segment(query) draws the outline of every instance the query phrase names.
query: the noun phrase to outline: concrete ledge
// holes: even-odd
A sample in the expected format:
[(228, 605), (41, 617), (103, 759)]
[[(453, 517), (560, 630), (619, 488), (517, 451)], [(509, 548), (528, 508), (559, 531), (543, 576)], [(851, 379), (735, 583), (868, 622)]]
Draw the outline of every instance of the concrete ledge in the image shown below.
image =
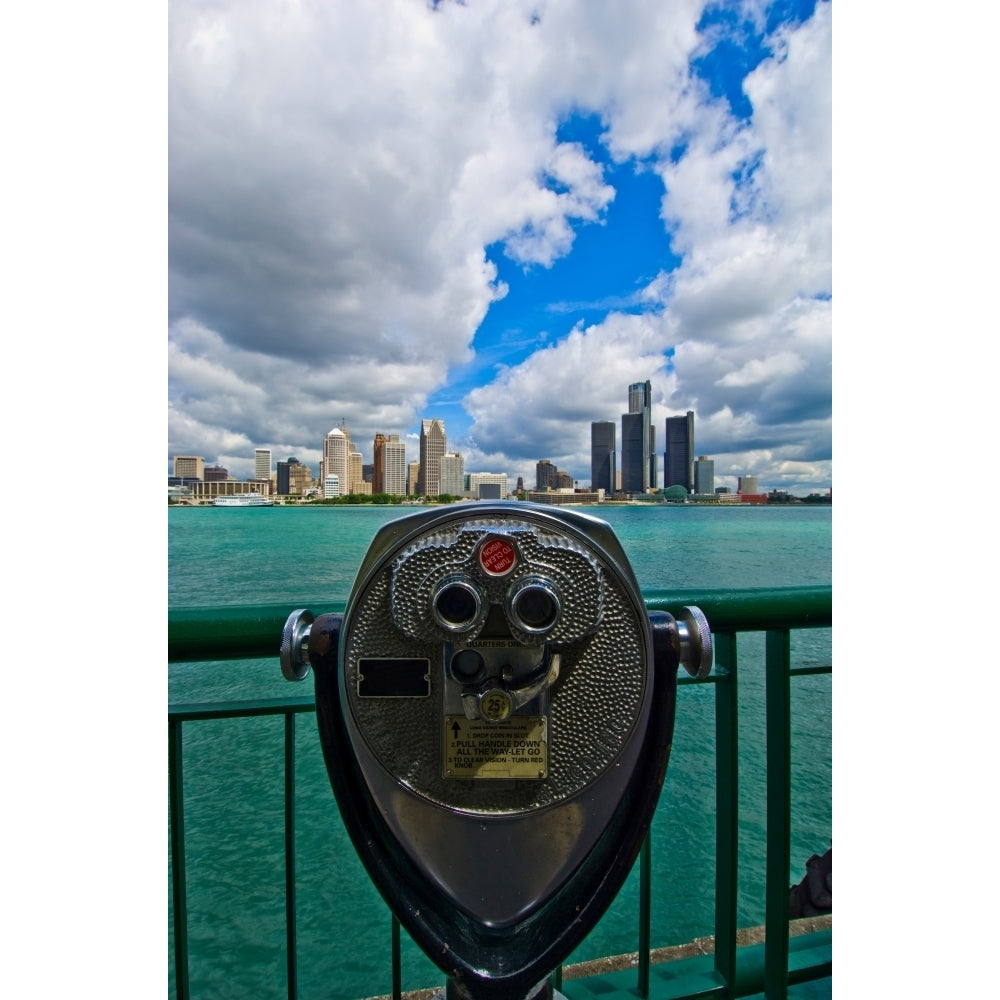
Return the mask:
[[(592, 960), (564, 967), (562, 975), (563, 981), (598, 977), (638, 966), (638, 952), (634, 952)], [(651, 965), (657, 965), (694, 957), (714, 954), (714, 936), (699, 937), (685, 944), (654, 949), (650, 953)], [(789, 936), (793, 937), (818, 931), (832, 929), (832, 914), (791, 920), (789, 924)], [(737, 946), (741, 948), (764, 943), (766, 936), (764, 926), (737, 930)], [(402, 993), (402, 1000), (434, 1000), (443, 988), (439, 986)], [(370, 1000), (392, 1000), (391, 993)]]

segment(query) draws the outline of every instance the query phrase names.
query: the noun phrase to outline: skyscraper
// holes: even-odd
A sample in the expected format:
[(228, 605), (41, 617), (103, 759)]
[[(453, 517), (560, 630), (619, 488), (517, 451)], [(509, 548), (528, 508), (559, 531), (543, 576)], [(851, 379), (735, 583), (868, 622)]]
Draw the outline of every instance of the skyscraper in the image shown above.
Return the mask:
[(441, 493), (440, 461), (446, 451), (446, 436), (444, 422), (438, 419), (422, 420), (420, 440), (420, 468), (418, 478), (417, 493), (424, 496), (435, 496)]
[(709, 495), (714, 493), (714, 461), (705, 456), (699, 456), (695, 464), (695, 470), (694, 474), (695, 484), (695, 493), (702, 495)]
[(536, 490), (543, 491), (556, 488), (557, 467), (547, 458), (536, 463)]
[(381, 489), (374, 492), (383, 492), (390, 495), (407, 496), (407, 468), (405, 456), (405, 444), (399, 440), (399, 434), (390, 434), (383, 444), (383, 480)]
[(455, 496), (462, 496), (464, 489), (464, 459), (461, 453), (445, 453), (440, 460), (440, 493)]
[(655, 432), (651, 423), (651, 382), (647, 381), (630, 385), (628, 398), (629, 412), (622, 415), (622, 488), (625, 493), (640, 493), (656, 487), (656, 467)]
[(608, 495), (614, 492), (616, 465), (616, 424), (612, 421), (598, 421), (591, 424), (591, 488), (594, 492), (603, 488)]
[(694, 461), (694, 411), (687, 411), (686, 416), (667, 418), (665, 425), (664, 488), (681, 484), (689, 493), (694, 491), (693, 465)]
[(255, 449), (255, 469), (254, 478), (260, 480), (269, 480), (271, 475), (272, 455), (270, 449)]
[(363, 476), (363, 457), (352, 443), (348, 455), (348, 487), (347, 492), (352, 494), (366, 492), (370, 492), (370, 484), (365, 484)]
[(347, 492), (350, 476), (349, 462), (350, 446), (350, 439), (346, 427), (335, 427), (329, 432), (324, 441), (322, 475), (322, 480), (326, 489), (325, 481), (328, 476), (337, 476), (339, 492)]
[(372, 492), (376, 494), (386, 493), (385, 482), (385, 455), (384, 448), (387, 438), (383, 433), (376, 433), (373, 445), (373, 459)]

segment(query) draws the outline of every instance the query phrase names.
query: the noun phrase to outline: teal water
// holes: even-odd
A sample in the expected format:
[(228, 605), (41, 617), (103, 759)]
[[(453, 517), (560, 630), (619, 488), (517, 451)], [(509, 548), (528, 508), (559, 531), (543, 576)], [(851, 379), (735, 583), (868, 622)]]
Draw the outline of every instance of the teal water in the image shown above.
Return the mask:
[[(185, 727), (185, 804), (191, 989), (195, 999), (285, 996), (281, 719), (194, 723)], [(414, 508), (352, 507), (281, 507), (261, 510), (169, 509), (169, 600), (172, 607), (288, 603), (290, 608), (346, 599), (362, 557), (379, 526)], [(390, 916), (354, 853), (337, 813), (311, 715), (297, 720), (297, 851), (300, 996), (305, 1000), (355, 1000), (390, 992)], [(830, 508), (716, 507), (588, 508), (613, 526), (644, 589), (730, 588), (811, 585), (831, 583), (831, 512)], [(712, 933), (714, 878), (714, 712), (711, 686), (683, 686), (679, 692), (674, 747), (653, 829), (653, 945), (677, 944)], [(793, 825), (791, 885), (805, 874), (805, 861), (831, 843), (831, 677), (819, 674), (793, 680)], [(741, 875), (738, 923), (750, 927), (764, 920), (763, 638), (740, 637)], [(296, 686), (282, 680), (276, 657), (266, 660), (169, 665), (169, 695), (172, 703), (309, 694), (311, 681)], [(633, 874), (607, 914), (570, 959), (576, 961), (636, 950), (637, 872)], [(442, 985), (442, 974), (403, 936), (403, 986), (405, 990)], [(832, 663), (830, 630), (792, 634), (795, 666)]]

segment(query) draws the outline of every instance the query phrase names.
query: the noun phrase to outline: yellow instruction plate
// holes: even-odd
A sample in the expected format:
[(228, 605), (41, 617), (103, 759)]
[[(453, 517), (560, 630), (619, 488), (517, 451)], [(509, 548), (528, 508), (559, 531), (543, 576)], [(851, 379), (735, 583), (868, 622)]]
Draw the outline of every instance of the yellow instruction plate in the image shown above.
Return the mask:
[(546, 720), (544, 716), (512, 716), (502, 722), (496, 723), (469, 719), (464, 715), (448, 715), (444, 717), (443, 738), (443, 774), (444, 778), (515, 779), (542, 779), (547, 777), (548, 762)]

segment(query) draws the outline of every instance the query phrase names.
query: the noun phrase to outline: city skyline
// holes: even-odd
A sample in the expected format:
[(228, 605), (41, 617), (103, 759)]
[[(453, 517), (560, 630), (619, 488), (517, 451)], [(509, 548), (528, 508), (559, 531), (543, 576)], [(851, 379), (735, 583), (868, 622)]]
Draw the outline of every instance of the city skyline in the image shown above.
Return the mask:
[[(614, 11), (550, 0), (531, 8), (497, 2), (326, 6), (285, 12), (273, 19), (243, 5), (221, 3), (210, 11), (180, 0), (169, 9), (169, 454), (199, 454), (243, 477), (251, 474), (255, 447), (319, 465), (323, 434), (344, 420), (367, 457), (376, 432), (396, 433), (415, 456), (422, 419), (439, 417), (467, 469), (502, 470), (529, 483), (542, 455), (584, 484), (590, 477), (590, 421), (621, 418), (621, 386), (651, 380), (650, 422), (659, 440), (667, 417), (696, 413), (700, 451), (713, 455), (717, 484), (733, 486), (748, 470), (777, 487), (801, 494), (832, 487), (830, 368), (830, 3), (795, 2), (769, 7), (759, 20), (743, 5), (669, 4), (629, 0)], [(254, 81), (238, 70), (245, 62), (263, 68)], [(311, 51), (337, 54), (314, 63)]]
[[(541, 491), (579, 489), (612, 495), (657, 493), (658, 465), (662, 458), (662, 490), (682, 486), (690, 495), (715, 493), (714, 460), (705, 455), (695, 455), (695, 414), (690, 410), (682, 417), (666, 417), (662, 456), (655, 452), (656, 429), (647, 421), (652, 387), (648, 381), (628, 385), (628, 412), (621, 415), (621, 450), (616, 449), (617, 428), (613, 421), (593, 421), (590, 425), (590, 483), (584, 483), (546, 458), (536, 461), (535, 488)], [(363, 492), (396, 495), (459, 495), (464, 492), (463, 479), (495, 483), (510, 481), (506, 472), (467, 471), (462, 453), (448, 450), (444, 421), (434, 418), (421, 420), (420, 458), (408, 465), (417, 468), (412, 490), (407, 489), (405, 446), (397, 434), (376, 433), (372, 445), (372, 463), (363, 463), (363, 453), (344, 424), (331, 429), (325, 438), (316, 489), (325, 496), (353, 495), (363, 483), (368, 486)], [(203, 479), (206, 472), (227, 473), (228, 469), (206, 467), (203, 456), (173, 456), (173, 479), (181, 478), (179, 468), (192, 478)], [(269, 479), (270, 450), (255, 449), (254, 480)], [(737, 477), (737, 492), (746, 494), (745, 481), (754, 483), (751, 493), (757, 494), (757, 476), (746, 473)], [(279, 464), (277, 483), (290, 482), (287, 470), (283, 475), (281, 468), (291, 463), (309, 469), (294, 456)], [(367, 464), (368, 479), (362, 474)], [(721, 492), (732, 492), (727, 486)]]

